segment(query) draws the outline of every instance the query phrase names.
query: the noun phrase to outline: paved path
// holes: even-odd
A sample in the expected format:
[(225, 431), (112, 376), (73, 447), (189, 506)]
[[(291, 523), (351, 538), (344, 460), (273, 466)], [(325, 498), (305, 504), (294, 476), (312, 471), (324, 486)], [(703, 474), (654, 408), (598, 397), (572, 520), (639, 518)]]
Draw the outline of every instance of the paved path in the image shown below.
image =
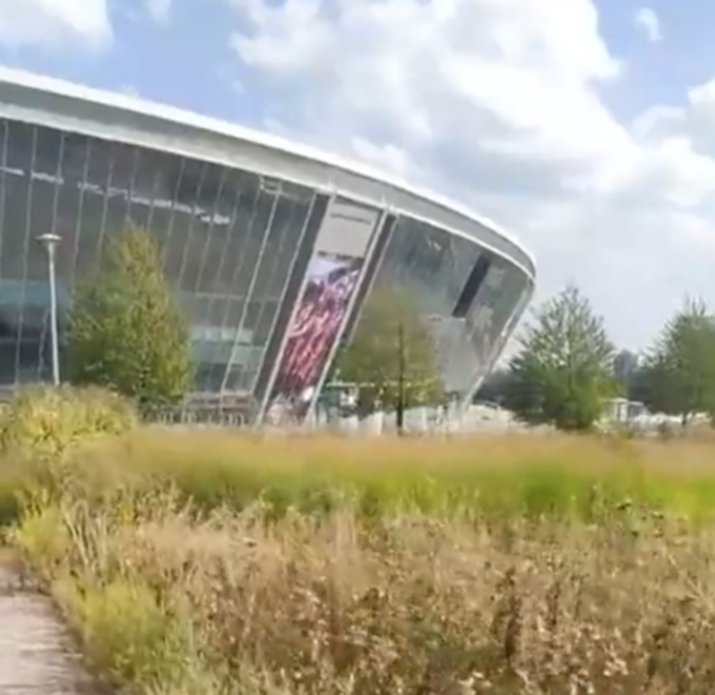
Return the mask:
[(0, 695), (99, 695), (100, 692), (82, 667), (81, 660), (66, 631), (59, 620), (51, 600), (26, 585), (19, 575), (16, 567), (0, 549)]

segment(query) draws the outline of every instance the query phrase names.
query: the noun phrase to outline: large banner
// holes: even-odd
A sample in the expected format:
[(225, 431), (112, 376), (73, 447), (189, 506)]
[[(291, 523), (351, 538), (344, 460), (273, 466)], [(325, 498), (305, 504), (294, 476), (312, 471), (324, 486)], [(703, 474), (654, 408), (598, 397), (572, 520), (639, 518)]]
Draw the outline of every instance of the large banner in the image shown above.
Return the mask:
[(299, 299), (288, 331), (287, 340), (271, 395), (268, 413), (268, 421), (276, 424), (302, 420), (311, 404), (332, 348), (339, 334), (349, 308), (351, 299), (358, 285), (364, 258), (318, 252), (312, 259), (307, 270), (307, 278), (303, 293)]

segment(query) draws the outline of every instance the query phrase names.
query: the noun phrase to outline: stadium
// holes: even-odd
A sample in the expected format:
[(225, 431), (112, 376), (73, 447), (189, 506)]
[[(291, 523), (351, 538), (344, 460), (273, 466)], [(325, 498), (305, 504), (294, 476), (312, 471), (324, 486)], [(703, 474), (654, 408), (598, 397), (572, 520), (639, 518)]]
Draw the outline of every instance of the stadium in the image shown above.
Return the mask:
[(528, 253), (502, 230), (455, 205), (357, 165), (270, 136), (177, 109), (33, 75), (3, 69), (0, 73), (0, 387), (6, 390), (51, 379), (50, 294), (47, 251), (36, 239), (43, 234), (57, 235), (56, 274), (60, 355), (65, 348), (67, 312), (75, 283), (96, 263), (107, 241), (132, 223), (149, 231), (160, 247), (165, 275), (191, 322), (192, 345), (197, 366), (192, 399), (249, 401), (257, 418), (276, 400), (300, 402), (303, 412), (311, 412), (340, 343), (348, 340), (372, 291), (391, 285), (409, 294), (433, 333), (444, 390), (453, 401), (467, 404), (501, 351), (533, 293), (536, 266)]

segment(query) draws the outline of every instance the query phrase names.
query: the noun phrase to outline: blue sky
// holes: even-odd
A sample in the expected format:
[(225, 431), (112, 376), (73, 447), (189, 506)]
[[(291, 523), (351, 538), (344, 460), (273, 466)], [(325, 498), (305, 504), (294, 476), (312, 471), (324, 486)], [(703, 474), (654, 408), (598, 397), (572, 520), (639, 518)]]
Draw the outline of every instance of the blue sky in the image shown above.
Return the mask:
[(618, 344), (637, 349), (647, 345), (687, 292), (715, 303), (715, 50), (711, 36), (715, 4), (663, 0), (229, 0), (0, 0), (0, 64), (112, 90), (120, 90), (278, 133), (374, 164), (406, 179), (435, 188), (505, 224), (538, 256), (540, 298), (575, 280), (589, 296)]

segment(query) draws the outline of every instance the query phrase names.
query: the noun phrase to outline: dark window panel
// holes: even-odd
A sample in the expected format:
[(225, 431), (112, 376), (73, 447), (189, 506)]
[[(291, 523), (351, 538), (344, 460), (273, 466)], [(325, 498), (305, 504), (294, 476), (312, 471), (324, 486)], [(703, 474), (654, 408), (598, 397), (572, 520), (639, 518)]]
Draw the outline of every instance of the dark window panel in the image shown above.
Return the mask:
[(15, 355), (16, 349), (14, 341), (10, 342), (0, 339), (0, 385), (5, 386), (11, 386), (16, 383), (15, 360)]
[(78, 233), (76, 239), (76, 257), (75, 280), (86, 277), (97, 267), (97, 251), (99, 232), (103, 220), (104, 208), (104, 194), (88, 188), (82, 196), (82, 213), (79, 223)]
[(40, 358), (40, 352), (39, 335), (29, 340), (23, 340), (19, 345), (17, 353), (18, 355), (18, 383), (23, 384), (34, 383), (39, 381), (38, 369)]
[(103, 194), (107, 187), (110, 171), (110, 166), (112, 158), (112, 144), (102, 140), (92, 139), (89, 164), (87, 174), (87, 185), (93, 189), (95, 193)]
[(9, 126), (6, 121), (2, 121), (0, 125), (0, 222), (0, 279), (2, 276), (2, 261), (4, 253), (3, 245), (5, 233), (4, 228), (4, 224), (6, 204), (6, 196), (7, 192), (6, 185), (6, 173), (8, 149), (9, 131)]
[(278, 304), (276, 301), (262, 302), (261, 309), (256, 324), (253, 344), (257, 346), (264, 346), (268, 340), (273, 321), (278, 309)]
[(262, 300), (280, 293), (286, 277), (276, 278), (276, 271), (280, 257), (287, 255), (289, 259), (294, 251), (299, 230), (291, 230), (295, 232), (292, 236), (290, 226), (293, 203), (290, 199), (280, 196), (277, 201), (265, 245), (260, 266), (258, 268), (252, 297), (257, 300)]
[(62, 146), (62, 137), (61, 132), (53, 129), (38, 127), (37, 132), (37, 149), (33, 172), (37, 179), (56, 181)]
[(19, 318), (19, 303), (14, 295), (14, 287), (15, 283), (12, 281), (0, 281), (0, 342), (14, 341), (17, 331), (17, 326)]
[(9, 136), (7, 156), (7, 173), (16, 176), (29, 176), (30, 163), (33, 146), (33, 136), (34, 130), (33, 126), (12, 120), (9, 124)]
[(178, 193), (186, 162), (183, 158), (171, 155), (158, 155), (160, 160), (158, 165), (161, 169), (161, 173), (156, 179), (154, 189), (154, 196), (147, 223), (152, 234), (159, 244), (162, 250), (162, 259), (165, 259), (165, 255), (170, 242), (173, 221), (178, 201)]
[(198, 277), (195, 290), (208, 292), (213, 290), (216, 283), (216, 278), (221, 259), (221, 254), (225, 248), (232, 217), (235, 195), (235, 180), (234, 173), (224, 168), (221, 174), (221, 179), (213, 205), (210, 210), (208, 222), (208, 228), (201, 254)]
[(217, 195), (217, 189), (220, 185), (221, 168), (211, 164), (203, 164), (196, 195), (192, 206), (190, 231), (183, 257), (180, 281), (181, 287), (185, 290), (190, 291), (195, 290), (199, 274), (207, 236), (210, 232), (213, 209)]
[(257, 209), (260, 192), (260, 178), (255, 175), (246, 175), (241, 182), (241, 188), (230, 233), (229, 247), (226, 249), (225, 258), (218, 275), (217, 293), (230, 293), (237, 294), (233, 290), (235, 279), (245, 259), (245, 250), (249, 241), (249, 234), (252, 218)]
[(257, 326), (261, 308), (260, 302), (252, 301), (249, 304), (243, 320), (243, 331), (254, 333)]
[(27, 191), (31, 197), (29, 201), (30, 211), (30, 234), (27, 275), (27, 280), (48, 280), (48, 262), (46, 249), (35, 239), (41, 234), (49, 233), (54, 231), (53, 219), (55, 210), (54, 205), (56, 187), (54, 183), (35, 180)]
[(260, 251), (265, 239), (271, 211), (275, 200), (275, 196), (259, 189), (257, 197), (250, 208), (242, 206), (239, 211), (239, 218), (237, 222), (238, 232), (242, 237), (240, 251), (233, 268), (233, 272), (230, 282), (230, 294), (242, 296), (246, 295), (259, 259)]
[(202, 175), (205, 170), (205, 164), (194, 160), (185, 160), (177, 188), (177, 194), (172, 210), (165, 248), (165, 270), (172, 283), (177, 289), (181, 287), (181, 276), (185, 261), (185, 256), (191, 236), (191, 228), (197, 199), (201, 191)]
[(211, 326), (221, 326), (228, 310), (229, 301), (228, 297), (218, 297), (212, 296), (209, 303), (208, 310), (207, 319)]
[(189, 233), (182, 261), (181, 280), (181, 286), (184, 291), (195, 291), (199, 276), (202, 257), (207, 238), (210, 233), (210, 226), (204, 219), (200, 219), (197, 214), (192, 214)]
[[(255, 240), (257, 248), (255, 259), (246, 267), (252, 270), (245, 272), (245, 279), (241, 276), (238, 292), (246, 295), (248, 302), (253, 297), (258, 271), (263, 261), (264, 254), (278, 202), (277, 194), (272, 186), (267, 188), (263, 186), (262, 194), (259, 198), (256, 213), (253, 217), (249, 232), (249, 240)], [(248, 310), (239, 323), (236, 332), (236, 345), (240, 344), (244, 339), (244, 333), (248, 332), (257, 324), (258, 316), (257, 303), (248, 304)], [(255, 319), (251, 312), (255, 311)]]
[(22, 175), (5, 173), (5, 197), (3, 227), (3, 253), (0, 259), (0, 277), (23, 280), (25, 272), (26, 256), (24, 252), (27, 227), (28, 199), (32, 150), (31, 130), (22, 124), (9, 123), (8, 140), (8, 168), (23, 171)]
[(112, 149), (111, 172), (108, 182), (107, 193), (104, 214), (104, 222), (100, 234), (98, 248), (99, 259), (105, 251), (108, 245), (126, 230), (129, 217), (129, 202), (132, 180), (136, 165), (135, 148), (119, 143), (113, 143)]
[(176, 211), (173, 216), (170, 238), (164, 250), (164, 271), (170, 284), (179, 290), (179, 281), (184, 251), (189, 238), (190, 226), (191, 219), (190, 214)]
[(131, 151), (131, 170), (126, 193), (127, 201), (127, 214), (125, 224), (127, 226), (131, 223), (135, 206), (139, 208), (137, 214), (139, 217), (146, 216), (147, 207), (146, 203), (142, 206), (140, 202), (134, 203), (136, 185), (142, 159), (142, 148), (137, 147), (133, 147)]
[(211, 291), (217, 295), (229, 291), (230, 283), (223, 282), (224, 268), (231, 265), (228, 259), (231, 249), (237, 247), (232, 244), (234, 228), (243, 191), (243, 184), (247, 174), (237, 171), (233, 171), (228, 174), (214, 226), (214, 237), (208, 250), (204, 275), (200, 281), (199, 289), (205, 291)]
[[(97, 140), (93, 140), (91, 150), (85, 196), (86, 208), (83, 216), (80, 243), (80, 270), (95, 266), (100, 257), (108, 212), (109, 198), (108, 193), (112, 185), (114, 164), (112, 143)], [(88, 258), (84, 255), (91, 249), (93, 249)], [(97, 214), (96, 206), (99, 202), (99, 214)]]
[(465, 284), (462, 292), (453, 311), (453, 315), (458, 318), (464, 318), (468, 310), (487, 276), (490, 268), (490, 259), (485, 253), (479, 257), (472, 270)]
[(68, 134), (65, 139), (64, 150), (63, 175), (66, 182), (60, 194), (59, 209), (60, 228), (65, 230), (63, 237), (65, 241), (62, 251), (58, 255), (58, 268), (66, 269), (66, 277), (73, 282), (77, 272), (82, 226), (85, 213), (84, 206), (85, 196), (87, 195), (92, 144), (89, 138)]
[(200, 296), (194, 297), (190, 296), (189, 300), (191, 307), (191, 313), (193, 322), (198, 325), (210, 326), (209, 315), (210, 298), (205, 296)]
[(225, 383), (221, 384), (222, 390), (229, 392), (234, 392), (239, 390), (243, 370), (241, 366), (232, 366), (229, 370), (226, 378)]

